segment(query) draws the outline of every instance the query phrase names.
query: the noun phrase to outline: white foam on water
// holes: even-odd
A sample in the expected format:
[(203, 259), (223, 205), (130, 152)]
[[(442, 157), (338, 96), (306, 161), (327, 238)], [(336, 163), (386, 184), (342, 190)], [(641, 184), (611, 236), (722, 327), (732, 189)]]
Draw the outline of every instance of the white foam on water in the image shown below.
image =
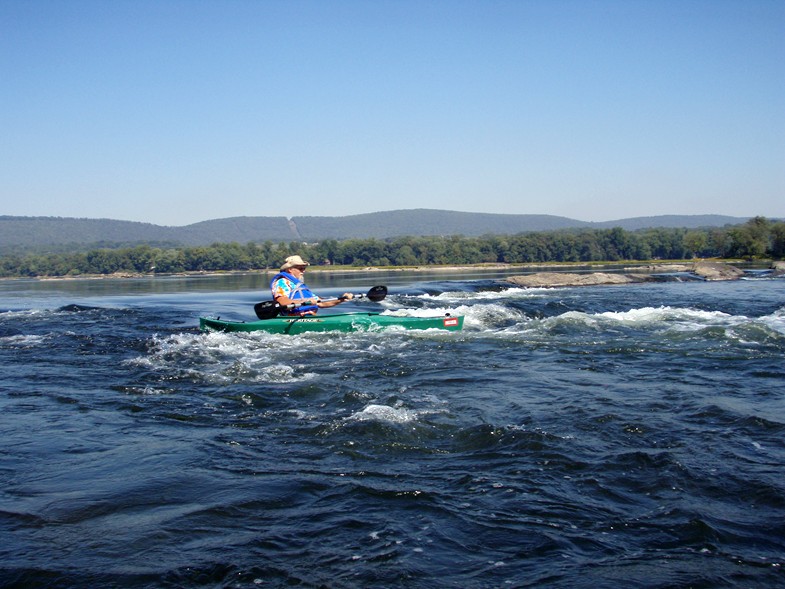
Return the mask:
[(745, 345), (757, 345), (762, 331), (785, 335), (785, 312), (779, 310), (772, 314), (758, 318), (741, 315), (733, 315), (718, 311), (707, 311), (685, 308), (660, 307), (635, 309), (622, 313), (603, 313), (599, 316), (625, 325), (654, 326), (666, 326), (669, 331), (684, 332), (693, 332), (714, 327), (724, 329), (725, 336), (729, 339)]
[(641, 330), (658, 332), (664, 334), (694, 336), (702, 338), (721, 339), (734, 345), (749, 347), (777, 344), (785, 333), (785, 310), (781, 309), (769, 315), (757, 318), (744, 315), (734, 315), (719, 311), (708, 311), (697, 309), (662, 306), (634, 308), (627, 311), (612, 311), (597, 313), (587, 313), (579, 311), (571, 311), (543, 319), (533, 319), (502, 329), (500, 334), (507, 337), (519, 334), (541, 337), (562, 331), (581, 330), (600, 334), (608, 330)]
[(532, 327), (537, 327), (541, 326), (546, 329), (554, 328), (563, 325), (580, 325), (585, 327), (596, 328), (600, 327), (600, 321), (597, 316), (577, 311), (569, 311), (556, 316), (548, 317), (539, 321), (531, 321)]
[(383, 315), (402, 317), (440, 317), (448, 315), (464, 317), (464, 329), (476, 329), (480, 330), (493, 328), (513, 322), (520, 322), (528, 320), (522, 311), (497, 303), (489, 303), (491, 304), (462, 305), (451, 307), (409, 308), (401, 308), (384, 311)]
[(264, 332), (240, 333), (205, 332), (153, 335), (148, 351), (125, 362), (131, 365), (141, 366), (160, 372), (171, 372), (181, 376), (186, 374), (193, 378), (219, 383), (242, 381), (252, 383), (291, 383), (311, 381), (319, 376), (310, 370), (309, 355), (328, 353), (335, 356), (336, 369), (341, 366), (346, 354), (379, 356), (407, 354), (413, 343), (411, 338), (393, 338), (388, 335), (370, 332), (344, 333), (309, 333), (298, 335), (269, 334)]
[(29, 335), (18, 334), (4, 337), (0, 337), (0, 346), (14, 348), (23, 348), (36, 347), (44, 344), (44, 343), (49, 337), (40, 335)]
[(634, 309), (624, 312), (605, 312), (596, 315), (597, 317), (628, 324), (652, 324), (673, 321), (697, 323), (703, 325), (710, 323), (725, 322), (734, 316), (718, 311), (704, 311), (685, 308), (675, 308), (667, 306), (659, 307), (646, 307), (638, 309)]
[(644, 328), (655, 327), (664, 327), (678, 331), (693, 331), (714, 326), (727, 328), (745, 324), (751, 321), (748, 317), (731, 315), (718, 311), (705, 311), (686, 308), (677, 308), (666, 306), (636, 308), (620, 312), (612, 311), (597, 313), (586, 313), (578, 311), (570, 311), (557, 316), (544, 319), (541, 323), (546, 327), (551, 327), (563, 324), (581, 325), (592, 328), (599, 329), (615, 326)]
[[(552, 296), (554, 289), (512, 287), (500, 291), (460, 292), (447, 292), (436, 295), (426, 294), (411, 297), (428, 304), (421, 308), (407, 308), (404, 302), (385, 301), (385, 315), (412, 317), (430, 317), (448, 314), (464, 316), (464, 329), (470, 331), (512, 333), (543, 329), (548, 331), (562, 327), (585, 328), (600, 330), (616, 327), (623, 327), (646, 329), (666, 329), (673, 332), (696, 332), (709, 328), (725, 328), (727, 338), (744, 344), (745, 340), (740, 331), (750, 326), (779, 334), (785, 334), (785, 309), (757, 319), (742, 315), (732, 315), (725, 312), (666, 306), (633, 308), (625, 311), (612, 311), (593, 313), (571, 311), (543, 319), (533, 319), (520, 310), (510, 307), (507, 302)], [(750, 343), (755, 343), (756, 337)]]
[(56, 311), (36, 309), (25, 309), (27, 310), (5, 311), (0, 314), (0, 319), (5, 320), (24, 319), (34, 317), (50, 315), (54, 314)]
[(460, 303), (466, 301), (497, 301), (524, 300), (536, 298), (540, 298), (548, 294), (554, 289), (531, 289), (516, 287), (511, 287), (500, 290), (468, 291), (449, 291), (441, 293), (437, 295), (426, 294), (418, 295), (411, 297), (422, 300), (449, 303)]
[(425, 307), (414, 308), (407, 306), (405, 301), (388, 299), (382, 303), (386, 310), (381, 314), (406, 317), (431, 317), (449, 314), (455, 316), (464, 316), (464, 329), (485, 330), (494, 329), (512, 322), (529, 321), (524, 312), (510, 307), (508, 303), (520, 300), (529, 300), (551, 295), (553, 289), (531, 289), (516, 287), (512, 287), (499, 290), (488, 290), (475, 292), (457, 291), (445, 292), (437, 295), (425, 294), (406, 297), (426, 303)]
[(769, 315), (760, 317), (757, 321), (766, 327), (780, 334), (785, 335), (785, 308), (776, 311)]
[(346, 418), (347, 421), (381, 421), (400, 424), (410, 422), (416, 420), (419, 414), (418, 412), (409, 410), (404, 408), (397, 408), (386, 405), (375, 404), (371, 404), (359, 411)]
[(182, 373), (184, 365), (189, 367), (184, 370), (192, 376), (218, 382), (228, 382), (235, 381), (284, 383), (311, 380), (315, 375), (302, 369), (292, 359), (300, 358), (301, 354), (293, 355), (290, 347), (269, 341), (269, 333), (265, 339), (237, 334), (213, 333), (203, 334), (181, 333), (164, 336), (153, 335), (151, 348), (147, 354), (128, 360), (129, 364), (142, 366), (158, 371), (174, 371)]
[(281, 363), (263, 368), (259, 373), (257, 377), (253, 379), (255, 381), (281, 383), (295, 382), (312, 379), (316, 375), (312, 373), (301, 372), (292, 366)]
[(166, 394), (169, 392), (164, 389), (154, 387), (147, 385), (141, 390), (140, 394), (150, 396), (154, 396)]
[(465, 316), (464, 323), (464, 328), (475, 328), (484, 329), (493, 328), (511, 323), (522, 323), (530, 320), (523, 311), (500, 304), (493, 303), (489, 304), (481, 304), (456, 310), (456, 314), (462, 314)]

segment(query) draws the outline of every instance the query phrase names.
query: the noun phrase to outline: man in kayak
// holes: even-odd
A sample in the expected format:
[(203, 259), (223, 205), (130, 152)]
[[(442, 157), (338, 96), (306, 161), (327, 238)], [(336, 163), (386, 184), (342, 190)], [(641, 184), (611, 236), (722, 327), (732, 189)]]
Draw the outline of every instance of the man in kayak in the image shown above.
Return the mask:
[[(303, 280), (305, 270), (310, 264), (298, 255), (294, 255), (287, 258), (281, 267), (279, 273), (274, 276), (271, 282), (272, 298), (281, 306), (281, 315), (292, 316), (315, 315), (320, 308), (327, 308), (335, 306), (354, 297), (351, 293), (346, 293), (337, 299), (327, 300), (322, 300), (309, 289)], [(293, 308), (288, 307), (295, 304)]]

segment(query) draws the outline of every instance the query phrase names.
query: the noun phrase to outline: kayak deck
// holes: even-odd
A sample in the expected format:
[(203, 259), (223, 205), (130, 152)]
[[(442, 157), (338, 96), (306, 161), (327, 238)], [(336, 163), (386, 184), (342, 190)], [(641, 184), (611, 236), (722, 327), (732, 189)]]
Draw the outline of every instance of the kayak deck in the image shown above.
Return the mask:
[(225, 321), (218, 318), (200, 317), (200, 329), (207, 331), (242, 332), (264, 331), (269, 333), (288, 334), (294, 335), (309, 332), (337, 331), (342, 332), (365, 331), (373, 331), (393, 327), (397, 327), (412, 330), (437, 329), (455, 331), (462, 329), (464, 317), (448, 315), (432, 317), (405, 317), (375, 313), (346, 313), (319, 316), (283, 317), (249, 322), (237, 321)]

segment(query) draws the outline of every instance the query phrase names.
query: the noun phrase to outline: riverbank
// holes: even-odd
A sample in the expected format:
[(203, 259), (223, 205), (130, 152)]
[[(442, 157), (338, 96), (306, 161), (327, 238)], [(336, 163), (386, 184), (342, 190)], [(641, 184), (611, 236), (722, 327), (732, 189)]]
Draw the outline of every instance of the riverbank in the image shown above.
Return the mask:
[[(381, 267), (371, 266), (360, 267), (352, 266), (310, 266), (307, 273), (350, 273), (401, 272), (444, 273), (482, 270), (506, 272), (521, 271), (521, 276), (513, 276), (507, 279), (522, 286), (578, 286), (600, 284), (619, 284), (651, 281), (653, 275), (666, 273), (695, 273), (696, 277), (708, 280), (739, 278), (744, 272), (736, 266), (743, 264), (742, 260), (689, 262), (681, 260), (672, 261), (574, 262), (508, 264), (504, 263), (493, 263), (458, 265), (388, 266)], [(168, 277), (200, 277), (261, 274), (273, 276), (279, 270), (272, 268), (261, 268), (252, 270), (198, 271), (166, 274), (150, 273), (117, 272), (110, 274), (86, 274), (62, 276), (20, 277), (2, 277), (0, 280), (30, 280), (55, 281), (130, 279), (148, 279)], [(785, 274), (785, 261), (776, 261), (765, 263), (777, 274)], [(730, 276), (723, 278), (717, 277), (729, 272)]]
[[(360, 266), (314, 265), (308, 267), (308, 274), (319, 273), (345, 273), (418, 272), (427, 273), (471, 271), (483, 270), (504, 272), (521, 270), (521, 273), (538, 269), (584, 269), (591, 271), (598, 268), (617, 267), (621, 264), (629, 265), (635, 262), (591, 262), (518, 263), (514, 264), (502, 263), (491, 263), (456, 265), (380, 266)], [(212, 270), (171, 273), (137, 273), (122, 271), (106, 274), (84, 274), (57, 276), (19, 277), (4, 277), (0, 280), (30, 279), (46, 281), (69, 280), (92, 280), (173, 277), (199, 277), (262, 274), (272, 276), (280, 271), (275, 268), (260, 268), (248, 270)], [(662, 264), (678, 264), (683, 262), (675, 261)], [(651, 262), (640, 262), (643, 266)]]

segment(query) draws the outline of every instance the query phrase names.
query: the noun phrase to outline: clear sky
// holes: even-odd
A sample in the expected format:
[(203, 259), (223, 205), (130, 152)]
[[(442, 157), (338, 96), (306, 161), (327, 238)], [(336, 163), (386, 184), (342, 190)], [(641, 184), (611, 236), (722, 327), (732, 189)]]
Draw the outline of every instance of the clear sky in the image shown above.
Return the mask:
[(108, 218), (177, 225), (233, 216), (345, 215), (399, 209), (430, 208), (475, 212), (561, 215), (590, 222), (669, 213), (785, 217), (785, 0), (0, 0), (0, 215)]

